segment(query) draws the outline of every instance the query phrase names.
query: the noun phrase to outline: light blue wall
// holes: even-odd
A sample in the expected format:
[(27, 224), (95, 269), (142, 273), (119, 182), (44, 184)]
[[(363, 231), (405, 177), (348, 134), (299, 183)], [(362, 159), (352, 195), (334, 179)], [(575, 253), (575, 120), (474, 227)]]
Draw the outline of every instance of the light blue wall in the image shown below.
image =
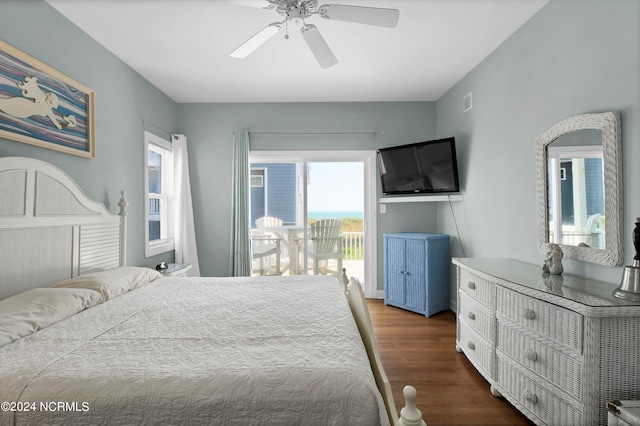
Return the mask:
[[(533, 263), (542, 263), (542, 254), (538, 253), (536, 241), (536, 190), (534, 148), (535, 138), (557, 122), (580, 113), (619, 111), (622, 117), (624, 192), (624, 236), (625, 264), (631, 264), (634, 252), (630, 236), (636, 216), (640, 216), (640, 195), (634, 183), (640, 181), (640, 143), (640, 2), (636, 0), (553, 0), (437, 102), (437, 132), (439, 137), (454, 135), (457, 139), (462, 189), (465, 201), (453, 205), (465, 253), (469, 257), (509, 257)], [(565, 259), (565, 271), (618, 284), (622, 273), (622, 267), (608, 267)], [(447, 205), (438, 207), (438, 230), (455, 235), (455, 225)], [(469, 92), (473, 92), (473, 109), (465, 114), (462, 110), (462, 98)], [(463, 256), (460, 244), (452, 246), (452, 256)]]
[[(126, 190), (129, 201), (129, 231), (127, 263), (134, 265), (156, 264), (158, 259), (173, 260), (173, 252), (157, 258), (145, 259), (143, 247), (144, 230), (143, 179), (143, 119), (147, 118), (170, 130), (177, 129), (177, 105), (170, 99), (42, 0), (2, 0), (0, 7), (0, 38), (20, 50), (87, 86), (95, 91), (96, 131), (96, 159), (88, 159), (0, 138), (0, 156), (27, 156), (47, 161), (61, 168), (79, 183), (84, 192), (91, 198), (104, 203), (112, 212), (117, 212), (120, 190)], [(165, 133), (152, 127), (147, 128), (162, 137), (169, 137)]]
[[(223, 276), (228, 274), (231, 209), (231, 179), (232, 133), (235, 129), (246, 128), (250, 130), (267, 132), (308, 131), (361, 131), (376, 130), (385, 133), (372, 136), (259, 135), (251, 137), (251, 150), (336, 150), (336, 160), (340, 159), (340, 150), (373, 150), (382, 147), (433, 139), (435, 135), (435, 103), (430, 102), (402, 103), (284, 103), (262, 104), (186, 104), (178, 106), (180, 126), (189, 137), (189, 147), (196, 228), (199, 234), (198, 247), (203, 275)], [(418, 232), (436, 232), (435, 206), (431, 203), (387, 205), (387, 214), (378, 214), (378, 286), (382, 287), (382, 233), (411, 231)]]

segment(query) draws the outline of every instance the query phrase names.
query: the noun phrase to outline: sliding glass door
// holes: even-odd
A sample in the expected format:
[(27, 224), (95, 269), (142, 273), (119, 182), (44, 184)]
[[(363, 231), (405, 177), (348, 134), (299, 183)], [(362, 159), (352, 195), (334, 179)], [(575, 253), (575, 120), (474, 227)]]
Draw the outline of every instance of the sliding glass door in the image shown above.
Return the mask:
[(346, 268), (348, 276), (355, 276), (364, 284), (364, 163), (360, 161), (327, 161), (325, 162), (308, 162), (306, 167), (307, 175), (307, 212), (306, 217), (310, 237), (307, 249), (307, 272), (315, 274), (322, 273), (342, 274), (342, 268)]
[[(375, 151), (304, 151), (290, 152), (262, 151), (251, 153), (251, 217), (254, 240), (254, 274), (321, 274), (340, 275), (345, 267), (349, 276), (356, 276), (364, 287), (366, 296), (375, 297), (377, 286), (372, 259), (375, 255)], [(278, 270), (273, 266), (278, 262)], [(270, 255), (261, 256), (263, 252)]]

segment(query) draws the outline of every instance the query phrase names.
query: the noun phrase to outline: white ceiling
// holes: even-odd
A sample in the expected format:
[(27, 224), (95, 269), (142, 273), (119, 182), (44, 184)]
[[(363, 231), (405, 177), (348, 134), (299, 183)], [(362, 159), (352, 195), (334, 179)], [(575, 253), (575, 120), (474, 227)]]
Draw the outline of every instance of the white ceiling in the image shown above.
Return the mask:
[(45, 0), (52, 6), (175, 101), (181, 103), (256, 102), (435, 101), (485, 58), (544, 5), (549, 0), (328, 0), (319, 2), (400, 9), (400, 16), (397, 28), (385, 28), (323, 19), (313, 15), (306, 21), (317, 26), (339, 61), (336, 66), (324, 70), (319, 67), (296, 27), (290, 26), (288, 41), (279, 33), (245, 59), (232, 58), (228, 54), (269, 23), (282, 20), (275, 11), (238, 5), (221, 0)]

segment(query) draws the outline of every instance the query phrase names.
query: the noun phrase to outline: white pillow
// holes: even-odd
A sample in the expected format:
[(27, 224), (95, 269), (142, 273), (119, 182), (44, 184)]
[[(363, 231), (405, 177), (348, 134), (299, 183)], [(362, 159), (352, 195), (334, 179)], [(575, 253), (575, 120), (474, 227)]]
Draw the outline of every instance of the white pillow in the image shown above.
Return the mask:
[(100, 292), (103, 296), (105, 301), (112, 299), (122, 294), (146, 284), (163, 276), (157, 271), (149, 268), (139, 267), (120, 267), (95, 273), (83, 275), (54, 284), (52, 287), (57, 288), (81, 288), (94, 290)]
[(21, 293), (0, 301), (0, 347), (22, 337), (26, 336), (102, 302), (104, 297), (99, 293), (93, 290), (65, 288), (56, 289), (50, 288), (38, 288)]

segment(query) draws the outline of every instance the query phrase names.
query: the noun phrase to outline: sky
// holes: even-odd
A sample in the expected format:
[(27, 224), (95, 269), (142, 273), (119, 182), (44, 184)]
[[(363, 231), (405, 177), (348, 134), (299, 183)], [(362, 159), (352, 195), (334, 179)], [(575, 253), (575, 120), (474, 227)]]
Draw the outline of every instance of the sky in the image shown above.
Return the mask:
[(308, 180), (308, 205), (307, 210), (312, 212), (327, 211), (363, 211), (364, 207), (364, 164), (360, 162), (341, 162), (331, 163), (309, 162), (310, 170)]

